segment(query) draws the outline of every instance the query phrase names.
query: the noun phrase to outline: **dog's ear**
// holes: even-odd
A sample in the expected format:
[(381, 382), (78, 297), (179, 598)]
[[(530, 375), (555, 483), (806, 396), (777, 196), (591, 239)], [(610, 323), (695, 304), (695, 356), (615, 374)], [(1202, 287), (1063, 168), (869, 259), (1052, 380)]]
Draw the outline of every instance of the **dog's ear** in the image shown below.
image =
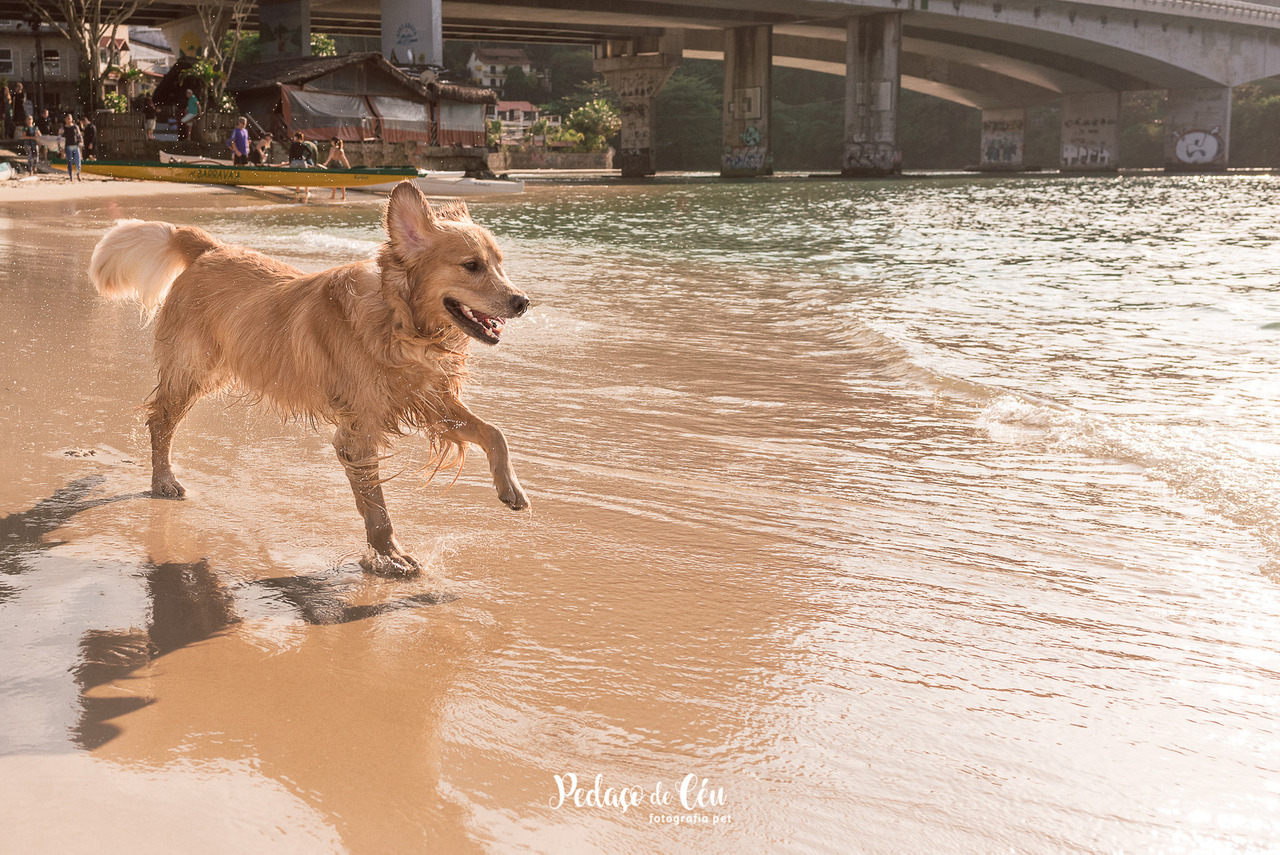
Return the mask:
[(387, 205), (384, 224), (393, 247), (402, 254), (426, 248), (431, 242), (431, 237), (438, 229), (438, 218), (422, 193), (411, 181), (401, 181), (394, 190)]

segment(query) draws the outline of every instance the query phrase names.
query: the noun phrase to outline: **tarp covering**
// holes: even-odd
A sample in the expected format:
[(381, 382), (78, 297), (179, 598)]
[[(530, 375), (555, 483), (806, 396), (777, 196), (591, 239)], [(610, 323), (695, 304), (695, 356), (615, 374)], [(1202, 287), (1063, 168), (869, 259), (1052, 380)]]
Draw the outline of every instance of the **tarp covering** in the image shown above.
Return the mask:
[(359, 141), (375, 137), (375, 118), (365, 98), (359, 95), (305, 91), (293, 86), (281, 86), (283, 93), (282, 106), (286, 123), (293, 132), (302, 131), (307, 140), (325, 140), (336, 137), (345, 141)]
[(368, 98), (381, 122), (381, 138), (388, 142), (420, 141), (430, 144), (434, 143), (431, 124), (430, 104), (385, 96), (369, 96)]
[(439, 124), (438, 145), (485, 146), (485, 107), (483, 103), (463, 103), (441, 100), (439, 104)]

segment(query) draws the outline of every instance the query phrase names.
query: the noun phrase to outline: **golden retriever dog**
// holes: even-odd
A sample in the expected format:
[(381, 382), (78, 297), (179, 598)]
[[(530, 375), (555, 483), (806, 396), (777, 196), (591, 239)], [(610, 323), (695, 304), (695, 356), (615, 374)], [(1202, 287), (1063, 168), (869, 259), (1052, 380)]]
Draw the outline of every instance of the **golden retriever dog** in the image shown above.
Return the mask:
[(121, 221), (100, 240), (91, 258), (90, 278), (100, 294), (111, 299), (136, 299), (155, 324), (156, 388), (146, 405), (152, 449), (152, 496), (178, 499), (186, 493), (171, 469), (170, 448), (177, 427), (196, 400), (233, 387), (270, 403), (287, 417), (330, 422), (336, 428), (333, 443), (348, 476), (373, 554), (361, 559), (366, 570), (394, 574), (416, 574), (421, 564), (398, 545), (385, 504), (378, 467), (392, 435), (423, 429), (430, 439), (437, 469), (450, 456), (460, 467), (468, 442), (485, 451), (499, 498), (513, 510), (525, 509), (530, 502), (513, 472), (504, 433), (473, 414), (460, 400), (470, 341), (498, 345), (506, 320), (524, 314), (530, 301), (505, 275), (502, 255), (490, 231), (473, 222), (463, 203), (435, 207), (407, 180), (392, 192), (383, 217), (388, 237), (374, 258), (310, 274), (246, 248), (225, 244), (198, 228), (135, 220)]

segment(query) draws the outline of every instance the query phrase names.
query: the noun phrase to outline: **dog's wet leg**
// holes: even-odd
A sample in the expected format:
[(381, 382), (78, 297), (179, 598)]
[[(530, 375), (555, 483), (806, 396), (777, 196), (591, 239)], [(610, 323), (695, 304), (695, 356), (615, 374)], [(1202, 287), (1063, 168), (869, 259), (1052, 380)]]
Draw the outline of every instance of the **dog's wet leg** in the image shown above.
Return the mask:
[(395, 575), (412, 575), (421, 571), (421, 565), (417, 559), (402, 549), (396, 540), (383, 495), (379, 471), (378, 448), (370, 439), (347, 427), (339, 426), (334, 438), (334, 446), (348, 476), (359, 512), (364, 520), (368, 542), (376, 554), (373, 560), (361, 560), (362, 567), (372, 572)]
[(459, 402), (453, 401), (450, 408), (449, 422), (452, 426), (443, 432), (443, 438), (454, 441), (468, 442), (478, 446), (485, 452), (500, 500), (513, 510), (521, 510), (529, 507), (530, 502), (519, 482), (511, 465), (508, 446), (504, 435), (501, 430), (481, 419)]

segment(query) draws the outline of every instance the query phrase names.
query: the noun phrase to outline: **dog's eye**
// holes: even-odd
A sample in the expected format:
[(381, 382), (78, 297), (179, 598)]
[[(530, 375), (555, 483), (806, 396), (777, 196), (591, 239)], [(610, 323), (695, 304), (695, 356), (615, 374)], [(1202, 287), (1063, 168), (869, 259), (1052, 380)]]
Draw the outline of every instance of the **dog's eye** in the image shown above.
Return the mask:
[(468, 272), (477, 272), (481, 267), (480, 262), (473, 260), (469, 260), (462, 265)]

